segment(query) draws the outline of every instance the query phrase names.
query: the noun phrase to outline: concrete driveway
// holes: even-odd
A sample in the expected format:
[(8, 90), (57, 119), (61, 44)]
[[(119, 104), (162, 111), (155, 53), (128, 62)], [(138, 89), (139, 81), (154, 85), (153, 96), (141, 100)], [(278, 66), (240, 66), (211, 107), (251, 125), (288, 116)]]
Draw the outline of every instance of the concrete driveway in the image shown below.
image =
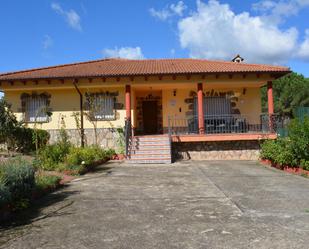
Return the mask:
[(296, 176), (262, 166), (255, 162), (232, 161), (216, 162), (189, 161), (170, 165), (127, 165), (123, 163), (110, 163), (106, 165), (111, 169), (100, 168), (97, 172), (81, 177), (62, 190), (52, 194), (40, 201), (37, 208), (23, 214), (22, 223), (5, 229), (0, 230), (0, 247), (5, 248), (105, 248), (109, 249), (116, 248), (204, 248), (309, 248), (309, 179)]

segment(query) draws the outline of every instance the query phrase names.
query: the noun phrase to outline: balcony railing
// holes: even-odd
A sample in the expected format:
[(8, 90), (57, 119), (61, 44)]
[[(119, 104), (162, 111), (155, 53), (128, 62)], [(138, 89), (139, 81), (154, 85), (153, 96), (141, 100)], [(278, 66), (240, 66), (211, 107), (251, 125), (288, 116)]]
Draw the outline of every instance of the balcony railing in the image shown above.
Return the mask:
[[(230, 115), (208, 115), (204, 116), (204, 122), (205, 134), (211, 134), (234, 133), (276, 133), (278, 129), (282, 127), (282, 118), (278, 115), (274, 114), (270, 115), (269, 114), (251, 115), (244, 115), (232, 114)], [(169, 117), (168, 120), (169, 132), (171, 135), (192, 134), (199, 134), (198, 119), (195, 115), (194, 117), (187, 118)]]

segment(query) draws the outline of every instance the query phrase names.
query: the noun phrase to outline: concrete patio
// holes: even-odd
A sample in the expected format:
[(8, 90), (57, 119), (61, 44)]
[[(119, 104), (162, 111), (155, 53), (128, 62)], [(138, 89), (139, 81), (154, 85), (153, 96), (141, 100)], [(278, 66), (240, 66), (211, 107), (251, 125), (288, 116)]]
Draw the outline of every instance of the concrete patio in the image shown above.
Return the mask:
[(36, 207), (22, 214), (18, 223), (0, 229), (0, 248), (72, 248), (76, 249), (89, 248), (204, 248), (308, 248), (309, 242), (309, 179), (289, 174), (263, 166), (253, 161), (188, 161), (169, 165), (135, 165), (116, 162), (109, 163), (95, 172), (77, 179), (67, 187), (40, 200)]

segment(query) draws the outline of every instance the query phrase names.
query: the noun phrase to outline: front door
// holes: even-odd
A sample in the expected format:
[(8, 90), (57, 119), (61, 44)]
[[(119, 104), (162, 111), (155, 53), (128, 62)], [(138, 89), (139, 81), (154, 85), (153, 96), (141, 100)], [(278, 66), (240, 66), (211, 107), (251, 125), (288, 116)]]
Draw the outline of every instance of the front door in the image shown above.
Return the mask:
[(142, 107), (143, 113), (143, 119), (144, 133), (147, 134), (157, 134), (158, 132), (158, 118), (157, 105), (157, 101), (143, 101)]

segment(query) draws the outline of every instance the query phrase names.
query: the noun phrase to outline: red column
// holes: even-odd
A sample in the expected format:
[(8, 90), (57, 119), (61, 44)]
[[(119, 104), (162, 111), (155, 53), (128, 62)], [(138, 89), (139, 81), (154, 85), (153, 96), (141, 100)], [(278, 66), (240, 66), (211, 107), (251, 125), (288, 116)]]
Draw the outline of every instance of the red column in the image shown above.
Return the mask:
[(269, 130), (271, 133), (274, 132), (273, 119), (274, 109), (273, 94), (272, 81), (269, 81), (267, 84), (267, 90), (268, 104), (269, 126)]
[(204, 118), (203, 101), (203, 85), (202, 83), (198, 83), (197, 87), (198, 89), (197, 98), (198, 96), (198, 120), (199, 134), (204, 134), (205, 129), (204, 128)]
[(131, 119), (131, 89), (130, 85), (126, 85), (125, 88), (125, 103), (126, 113), (126, 117), (127, 119)]
[(274, 109), (273, 94), (272, 81), (269, 81), (267, 84), (267, 89), (268, 105), (268, 114), (270, 115), (274, 114)]

